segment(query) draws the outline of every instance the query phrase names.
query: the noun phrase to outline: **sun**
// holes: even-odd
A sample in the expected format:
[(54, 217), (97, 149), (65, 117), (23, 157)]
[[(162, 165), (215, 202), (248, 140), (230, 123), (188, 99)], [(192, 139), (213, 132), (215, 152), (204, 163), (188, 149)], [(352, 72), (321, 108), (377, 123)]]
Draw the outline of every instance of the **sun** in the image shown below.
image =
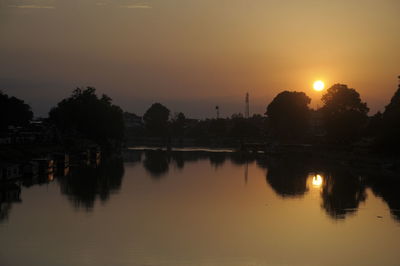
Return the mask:
[(324, 82), (320, 80), (318, 80), (314, 82), (313, 87), (315, 91), (320, 91), (324, 90), (325, 86)]

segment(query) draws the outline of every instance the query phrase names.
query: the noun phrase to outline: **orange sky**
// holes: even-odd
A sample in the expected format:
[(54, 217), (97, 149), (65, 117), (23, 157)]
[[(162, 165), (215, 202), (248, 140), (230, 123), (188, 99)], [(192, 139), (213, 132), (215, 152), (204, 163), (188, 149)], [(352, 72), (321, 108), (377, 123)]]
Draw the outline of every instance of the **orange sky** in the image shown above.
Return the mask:
[(335, 1), (313, 0), (293, 1), (287, 0), (150, 0), (146, 1), (118, 0), (0, 0), (0, 88), (7, 93), (26, 99), (33, 107), (37, 115), (45, 115), (51, 106), (67, 95), (77, 86), (96, 86), (101, 93), (106, 93), (126, 110), (142, 114), (153, 101), (163, 102), (173, 111), (182, 111), (193, 117), (214, 116), (214, 105), (220, 105), (222, 116), (244, 111), (244, 95), (248, 91), (251, 97), (251, 112), (261, 113), (276, 94), (283, 90), (305, 91), (313, 100), (312, 107), (316, 106), (320, 94), (311, 90), (313, 80), (323, 79), (329, 85), (340, 82), (358, 90), (373, 112), (383, 108), (387, 104), (397, 87), (397, 77), (400, 73), (400, 0), (339, 0)]

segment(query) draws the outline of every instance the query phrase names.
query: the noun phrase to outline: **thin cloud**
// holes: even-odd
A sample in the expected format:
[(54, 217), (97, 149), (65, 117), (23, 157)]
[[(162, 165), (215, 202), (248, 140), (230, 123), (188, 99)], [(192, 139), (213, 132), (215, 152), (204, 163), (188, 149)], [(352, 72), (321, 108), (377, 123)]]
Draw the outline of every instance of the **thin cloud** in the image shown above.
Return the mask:
[(122, 8), (135, 9), (150, 9), (153, 7), (147, 4), (132, 4), (130, 5), (121, 5), (118, 7)]
[(55, 9), (55, 7), (53, 6), (36, 5), (9, 5), (8, 7), (12, 8), (27, 9)]

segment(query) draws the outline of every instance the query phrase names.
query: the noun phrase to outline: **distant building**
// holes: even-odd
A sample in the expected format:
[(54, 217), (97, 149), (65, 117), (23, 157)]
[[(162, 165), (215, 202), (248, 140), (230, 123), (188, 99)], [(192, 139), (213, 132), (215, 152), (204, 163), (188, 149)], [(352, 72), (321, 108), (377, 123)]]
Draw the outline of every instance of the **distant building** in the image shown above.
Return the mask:
[(30, 121), (29, 125), (21, 127), (9, 126), (7, 131), (0, 133), (0, 144), (37, 144), (50, 143), (53, 141), (55, 132), (53, 128), (47, 124), (42, 121)]
[(144, 123), (142, 117), (136, 115), (132, 113), (125, 112), (123, 115), (124, 122), (127, 129), (138, 128), (142, 128), (144, 127)]

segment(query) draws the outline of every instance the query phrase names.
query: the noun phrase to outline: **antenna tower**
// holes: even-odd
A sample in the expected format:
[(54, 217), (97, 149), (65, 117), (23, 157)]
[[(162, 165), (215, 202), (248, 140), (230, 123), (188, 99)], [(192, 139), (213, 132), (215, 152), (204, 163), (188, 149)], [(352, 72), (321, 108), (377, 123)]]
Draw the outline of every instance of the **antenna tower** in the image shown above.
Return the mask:
[(249, 107), (249, 93), (246, 93), (245, 102), (245, 118), (249, 118), (250, 114)]

